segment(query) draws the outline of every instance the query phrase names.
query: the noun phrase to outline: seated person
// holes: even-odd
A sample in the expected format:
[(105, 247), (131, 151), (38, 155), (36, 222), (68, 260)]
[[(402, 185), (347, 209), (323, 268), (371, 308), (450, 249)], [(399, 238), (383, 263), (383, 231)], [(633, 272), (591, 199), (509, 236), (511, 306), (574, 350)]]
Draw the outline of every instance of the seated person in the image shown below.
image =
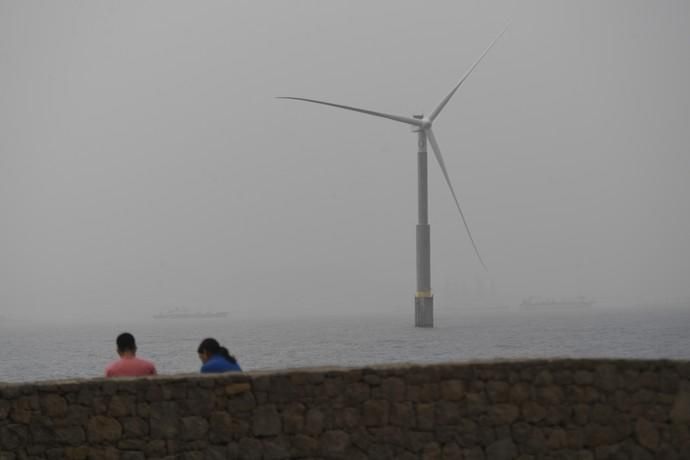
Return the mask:
[(156, 370), (153, 363), (136, 357), (136, 352), (137, 348), (133, 335), (129, 333), (122, 333), (116, 338), (117, 348), (117, 352), (120, 357), (120, 359), (109, 364), (106, 368), (105, 373), (106, 377), (141, 376), (152, 375), (156, 375)]
[(234, 371), (242, 371), (237, 361), (234, 356), (230, 355), (228, 351), (225, 347), (221, 347), (217, 340), (211, 338), (207, 338), (202, 341), (197, 350), (199, 357), (202, 362), (201, 373), (218, 373)]

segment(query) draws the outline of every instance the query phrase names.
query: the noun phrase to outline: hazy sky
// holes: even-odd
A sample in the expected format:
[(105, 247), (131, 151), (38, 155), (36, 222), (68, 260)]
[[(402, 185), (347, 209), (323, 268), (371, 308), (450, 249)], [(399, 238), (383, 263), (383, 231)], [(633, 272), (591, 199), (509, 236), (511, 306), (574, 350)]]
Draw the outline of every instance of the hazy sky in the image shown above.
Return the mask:
[(429, 113), (511, 17), (512, 26), (438, 118), (434, 128), (460, 201), (489, 270), (486, 274), (474, 255), (437, 165), (430, 162), (430, 219), (432, 227), (432, 282), (438, 310), (487, 302), (514, 306), (525, 296), (590, 296), (602, 302), (619, 303), (690, 296), (690, 52), (690, 2), (684, 1), (340, 1), (148, 1), (0, 1), (0, 314), (49, 317), (145, 315), (177, 306), (245, 314), (412, 310), (415, 287), (416, 138), (405, 125), (344, 111), (274, 98), (283, 95), (310, 97), (400, 114)]

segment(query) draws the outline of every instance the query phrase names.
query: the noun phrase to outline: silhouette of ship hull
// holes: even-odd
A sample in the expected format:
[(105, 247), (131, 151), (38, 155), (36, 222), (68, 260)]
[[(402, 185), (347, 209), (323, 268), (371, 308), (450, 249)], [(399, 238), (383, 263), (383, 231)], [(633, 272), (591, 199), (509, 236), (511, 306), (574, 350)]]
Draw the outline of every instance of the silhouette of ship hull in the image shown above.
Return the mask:
[(228, 313), (226, 312), (202, 312), (184, 311), (176, 310), (153, 315), (153, 319), (202, 319), (223, 318), (227, 317)]
[(573, 299), (543, 299), (529, 298), (522, 301), (520, 305), (520, 309), (551, 309), (555, 310), (568, 309), (577, 309), (588, 308), (595, 304), (593, 300), (582, 297), (578, 297)]

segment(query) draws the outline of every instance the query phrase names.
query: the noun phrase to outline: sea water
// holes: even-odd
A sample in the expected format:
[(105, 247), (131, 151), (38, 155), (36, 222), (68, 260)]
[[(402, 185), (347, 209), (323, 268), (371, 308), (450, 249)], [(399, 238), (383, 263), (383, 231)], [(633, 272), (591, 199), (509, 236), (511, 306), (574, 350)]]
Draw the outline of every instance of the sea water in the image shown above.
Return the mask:
[(138, 355), (154, 362), (160, 374), (198, 372), (200, 364), (195, 350), (204, 337), (214, 337), (231, 350), (245, 370), (322, 366), (357, 366), (381, 363), (422, 363), (510, 358), (578, 357), (690, 359), (690, 307), (600, 307), (566, 310), (535, 310), (503, 309), (436, 311), (436, 327), (429, 329), (414, 328), (412, 310), (397, 313), (332, 316), (305, 315), (291, 318), (234, 318), (230, 315), (222, 319), (149, 320), (71, 324), (5, 321), (0, 324), (0, 381), (13, 382), (102, 376), (106, 365), (115, 358), (115, 336), (124, 331), (134, 333), (138, 344)]

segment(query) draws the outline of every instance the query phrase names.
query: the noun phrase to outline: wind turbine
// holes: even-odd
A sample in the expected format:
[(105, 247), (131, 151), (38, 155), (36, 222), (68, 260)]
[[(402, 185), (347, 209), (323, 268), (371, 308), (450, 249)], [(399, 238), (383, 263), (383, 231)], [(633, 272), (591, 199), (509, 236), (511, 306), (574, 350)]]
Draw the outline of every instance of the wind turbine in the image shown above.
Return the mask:
[(362, 113), (412, 125), (413, 131), (418, 133), (418, 223), (416, 227), (416, 266), (417, 272), (415, 302), (415, 327), (433, 327), (433, 297), (430, 280), (430, 227), (428, 221), (427, 158), (427, 139), (430, 144), (451, 193), (472, 246), (479, 261), (486, 271), (486, 266), (480, 254), (460, 205), (447, 171), (438, 143), (432, 130), (433, 123), (452, 97), (507, 29), (507, 25), (503, 30), (489, 45), (462, 77), (451, 91), (445, 96), (428, 117), (421, 115), (410, 117), (385, 113), (313, 99), (298, 97), (277, 97), (281, 99), (288, 99), (314, 103)]

